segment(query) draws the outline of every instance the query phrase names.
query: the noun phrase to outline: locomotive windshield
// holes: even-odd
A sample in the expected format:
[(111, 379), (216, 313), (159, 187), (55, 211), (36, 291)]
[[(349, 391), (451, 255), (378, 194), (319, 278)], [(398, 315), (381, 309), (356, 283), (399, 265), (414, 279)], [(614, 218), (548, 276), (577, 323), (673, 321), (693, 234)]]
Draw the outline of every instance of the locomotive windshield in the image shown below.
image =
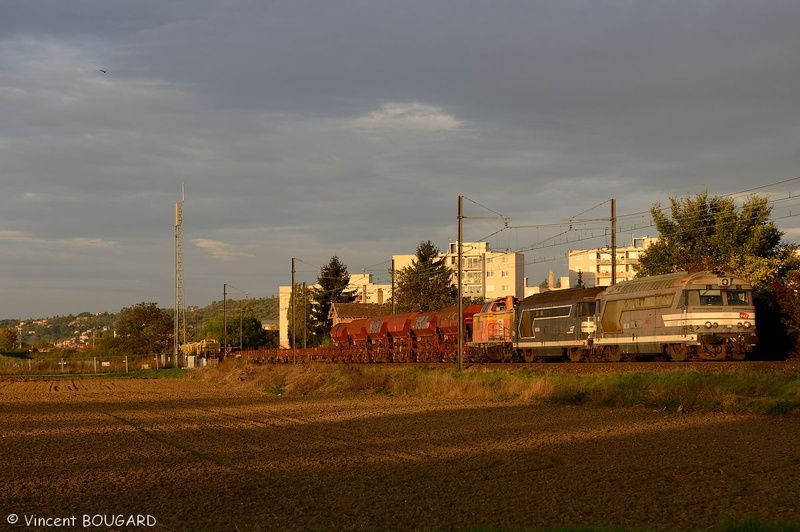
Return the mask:
[(750, 305), (750, 292), (743, 290), (727, 290), (726, 292), (728, 305)]
[(702, 289), (698, 290), (688, 290), (684, 292), (684, 301), (687, 306), (724, 306), (722, 305), (734, 306), (751, 305), (751, 293), (749, 290), (735, 289), (724, 290), (718, 289)]

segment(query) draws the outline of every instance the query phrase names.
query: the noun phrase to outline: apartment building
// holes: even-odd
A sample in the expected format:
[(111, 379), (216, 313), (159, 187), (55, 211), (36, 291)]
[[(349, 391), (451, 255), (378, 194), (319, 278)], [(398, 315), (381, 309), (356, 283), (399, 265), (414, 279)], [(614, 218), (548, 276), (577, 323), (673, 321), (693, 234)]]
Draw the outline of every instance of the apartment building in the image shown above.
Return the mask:
[[(490, 250), (487, 242), (464, 242), (462, 248), (463, 261), (462, 272), (462, 292), (465, 296), (481, 298), (488, 300), (509, 295), (514, 295), (519, 298), (524, 297), (525, 293), (524, 254), (503, 250)], [(454, 283), (457, 277), (458, 261), (458, 242), (449, 244), (445, 254), (446, 263), (454, 270)]]
[[(578, 279), (578, 272), (581, 272), (581, 278), (586, 287), (599, 286), (610, 286), (611, 282), (612, 256), (610, 247), (594, 249), (570, 250), (568, 259), (569, 279), (570, 286), (575, 286)], [(631, 280), (635, 275), (635, 265), (637, 265), (640, 254), (656, 241), (657, 237), (642, 236), (644, 237), (632, 237), (630, 246), (616, 248), (616, 282)]]
[[(524, 255), (508, 251), (490, 250), (487, 242), (465, 242), (462, 247), (462, 253), (464, 261), (462, 269), (462, 294), (466, 297), (480, 298), (487, 300), (512, 294), (521, 299), (525, 294)], [(446, 265), (453, 271), (453, 283), (457, 284), (458, 268), (458, 242), (448, 244), (441, 256), (445, 261)], [(411, 265), (416, 255), (393, 255), (394, 266), (397, 271)]]

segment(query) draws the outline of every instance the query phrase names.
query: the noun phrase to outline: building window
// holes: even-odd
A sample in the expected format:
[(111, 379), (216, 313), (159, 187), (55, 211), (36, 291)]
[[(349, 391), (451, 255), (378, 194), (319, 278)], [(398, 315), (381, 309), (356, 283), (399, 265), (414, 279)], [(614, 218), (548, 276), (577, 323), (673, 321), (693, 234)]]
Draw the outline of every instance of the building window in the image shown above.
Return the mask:
[(508, 271), (502, 271), (501, 273), (501, 277), (506, 278), (508, 277)]
[(486, 273), (486, 277), (488, 278), (492, 278), (493, 276), (494, 271), (487, 271)]

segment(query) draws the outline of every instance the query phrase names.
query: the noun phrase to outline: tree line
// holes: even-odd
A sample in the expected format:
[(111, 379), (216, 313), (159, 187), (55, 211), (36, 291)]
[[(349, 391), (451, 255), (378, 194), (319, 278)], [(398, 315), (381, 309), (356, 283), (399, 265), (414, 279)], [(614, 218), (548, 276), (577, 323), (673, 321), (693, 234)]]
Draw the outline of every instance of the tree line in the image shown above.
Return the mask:
[[(30, 352), (47, 351), (68, 355), (77, 352), (76, 348), (52, 348), (52, 344), (76, 337), (76, 331), (92, 330), (92, 337), (86, 349), (80, 349), (84, 354), (102, 355), (151, 354), (172, 352), (174, 344), (173, 309), (161, 309), (154, 303), (143, 302), (123, 309), (115, 314), (104, 313), (97, 315), (86, 313), (43, 319), (41, 324), (26, 324), (24, 330), (23, 349), (18, 349), (17, 320), (4, 320), (0, 333), (0, 354), (23, 356)], [(278, 347), (278, 331), (264, 331), (261, 326), (261, 319), (276, 319), (278, 315), (278, 297), (273, 297), (240, 300), (216, 301), (205, 307), (191, 307), (187, 314), (186, 342), (191, 342), (206, 338), (216, 338), (222, 345), (224, 338), (232, 348), (253, 349), (260, 347)], [(223, 308), (227, 304), (227, 315), (223, 317)]]

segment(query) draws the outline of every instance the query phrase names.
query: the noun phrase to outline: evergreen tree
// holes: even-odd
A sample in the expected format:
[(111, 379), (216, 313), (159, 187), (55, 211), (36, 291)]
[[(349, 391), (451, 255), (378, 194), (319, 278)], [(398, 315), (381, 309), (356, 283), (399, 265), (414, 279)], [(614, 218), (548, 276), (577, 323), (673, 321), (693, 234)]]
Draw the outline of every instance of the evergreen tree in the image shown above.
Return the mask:
[(429, 241), (421, 242), (418, 247), (411, 265), (402, 269), (397, 273), (396, 289), (394, 295), (398, 312), (410, 312), (414, 311), (423, 312), (437, 310), (457, 304), (458, 291), (453, 281), (453, 272), (445, 263), (444, 257), (440, 258), (440, 250)]
[[(329, 333), (332, 327), (332, 320), (328, 318), (333, 303), (346, 303), (354, 301), (356, 293), (347, 290), (350, 280), (350, 275), (345, 264), (341, 262), (337, 255), (333, 255), (329, 263), (321, 268), (317, 283), (317, 288), (311, 289), (313, 302), (310, 309), (310, 314), (317, 346)], [(316, 346), (309, 344), (310, 347)]]

